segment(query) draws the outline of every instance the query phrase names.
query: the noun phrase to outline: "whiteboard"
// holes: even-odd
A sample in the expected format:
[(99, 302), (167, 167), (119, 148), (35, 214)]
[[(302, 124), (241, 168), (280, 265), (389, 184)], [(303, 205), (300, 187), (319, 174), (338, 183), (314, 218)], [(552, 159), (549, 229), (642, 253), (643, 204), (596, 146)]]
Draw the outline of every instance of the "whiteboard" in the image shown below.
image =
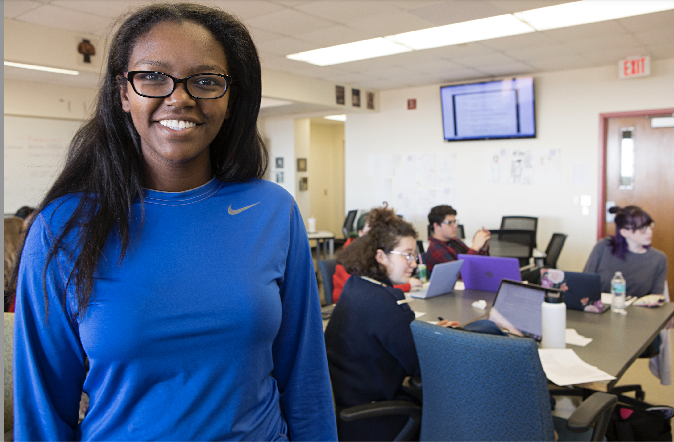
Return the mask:
[(23, 205), (37, 206), (63, 167), (68, 147), (71, 140), (83, 121), (27, 117), (4, 115), (4, 213), (13, 213)]

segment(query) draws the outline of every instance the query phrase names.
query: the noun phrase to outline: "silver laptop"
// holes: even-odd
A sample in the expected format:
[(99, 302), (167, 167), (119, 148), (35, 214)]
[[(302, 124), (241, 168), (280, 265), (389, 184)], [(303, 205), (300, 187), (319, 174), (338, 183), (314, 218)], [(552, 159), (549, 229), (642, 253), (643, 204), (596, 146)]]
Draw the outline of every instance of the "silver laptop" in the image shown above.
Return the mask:
[(424, 284), (423, 288), (417, 291), (411, 291), (410, 296), (417, 298), (428, 298), (451, 292), (453, 289), (459, 277), (460, 271), (464, 261), (462, 259), (445, 263), (437, 264), (433, 267), (430, 280), (428, 284)]

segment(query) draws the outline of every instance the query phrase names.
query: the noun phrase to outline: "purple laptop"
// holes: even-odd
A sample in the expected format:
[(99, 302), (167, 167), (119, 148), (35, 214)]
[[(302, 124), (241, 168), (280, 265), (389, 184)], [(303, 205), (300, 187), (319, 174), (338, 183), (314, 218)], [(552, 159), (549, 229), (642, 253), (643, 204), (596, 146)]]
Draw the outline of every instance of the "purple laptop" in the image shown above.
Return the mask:
[(457, 259), (463, 259), (464, 263), (461, 269), (461, 274), (465, 289), (478, 290), (497, 292), (503, 279), (507, 279), (517, 281), (521, 281), (521, 274), (519, 268), (519, 262), (518, 258), (496, 257), (478, 255), (459, 254)]

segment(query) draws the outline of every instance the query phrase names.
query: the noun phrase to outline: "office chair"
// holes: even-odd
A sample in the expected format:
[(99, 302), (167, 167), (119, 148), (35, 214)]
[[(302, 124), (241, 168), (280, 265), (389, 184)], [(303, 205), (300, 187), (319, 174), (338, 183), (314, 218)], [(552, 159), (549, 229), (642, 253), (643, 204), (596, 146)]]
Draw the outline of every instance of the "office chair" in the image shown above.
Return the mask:
[(333, 286), (333, 276), (335, 272), (336, 266), (336, 261), (333, 259), (328, 259), (324, 260), (318, 260), (318, 266), (321, 274), (322, 280), (324, 301), (323, 306), (327, 306), (333, 304), (332, 298)]
[(422, 240), (418, 240), (416, 241), (417, 245), (417, 252), (423, 255), (425, 254), (425, 252), (423, 242)]
[(347, 214), (344, 221), (342, 229), (343, 234), (345, 239), (349, 238), (349, 234), (354, 230), (354, 223), (358, 210), (350, 210)]
[(464, 226), (465, 225), (459, 224), (457, 226), (457, 238), (462, 240), (465, 239)]
[[(411, 327), (419, 359), (424, 389), (420, 440), (554, 440), (553, 421), (547, 383), (540, 361), (536, 342), (532, 339), (475, 333), (436, 326), (418, 320), (412, 322)], [(591, 440), (603, 440), (612, 410), (617, 402), (617, 396), (597, 392), (582, 403), (565, 423), (568, 430), (579, 433), (594, 429)]]
[(502, 219), (500, 229), (503, 230), (534, 230), (534, 247), (537, 247), (536, 243), (537, 223), (538, 219), (537, 217), (519, 216), (503, 216)]
[(544, 268), (557, 268), (557, 262), (566, 239), (568, 235), (560, 233), (553, 233), (549, 243), (546, 249), (546, 256), (544, 259)]
[(505, 230), (491, 230), (490, 253), (493, 256), (498, 256), (518, 258), (520, 267), (527, 266), (531, 257), (533, 256), (533, 250), (535, 246), (535, 231), (531, 230), (524, 230), (509, 229)]

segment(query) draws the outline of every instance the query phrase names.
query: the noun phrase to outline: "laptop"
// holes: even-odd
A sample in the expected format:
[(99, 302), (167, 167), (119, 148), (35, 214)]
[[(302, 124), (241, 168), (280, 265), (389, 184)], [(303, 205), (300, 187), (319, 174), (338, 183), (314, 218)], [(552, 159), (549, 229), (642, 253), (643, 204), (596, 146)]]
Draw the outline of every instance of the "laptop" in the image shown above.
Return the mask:
[(519, 268), (519, 262), (517, 258), (497, 257), (478, 255), (459, 254), (457, 258), (465, 260), (461, 270), (461, 276), (466, 289), (496, 292), (499, 288), (500, 283), (504, 279), (508, 279), (516, 281), (521, 281), (521, 274)]
[(489, 313), (488, 318), (509, 334), (533, 338), (539, 342), (542, 337), (542, 304), (545, 299), (546, 292), (561, 292), (561, 290), (503, 279), (500, 284), (494, 303)]
[(439, 264), (436, 264), (433, 268), (429, 282), (423, 286), (423, 288), (417, 291), (410, 292), (410, 296), (417, 298), (428, 298), (444, 294), (453, 291), (455, 285), (458, 279), (464, 260), (458, 260)]
[(542, 269), (541, 274), (541, 285), (545, 287), (561, 288), (563, 292), (564, 301), (568, 309), (576, 310), (594, 313), (601, 313), (610, 308), (610, 305), (601, 303), (601, 283), (600, 276), (597, 274), (564, 271), (556, 269)]

